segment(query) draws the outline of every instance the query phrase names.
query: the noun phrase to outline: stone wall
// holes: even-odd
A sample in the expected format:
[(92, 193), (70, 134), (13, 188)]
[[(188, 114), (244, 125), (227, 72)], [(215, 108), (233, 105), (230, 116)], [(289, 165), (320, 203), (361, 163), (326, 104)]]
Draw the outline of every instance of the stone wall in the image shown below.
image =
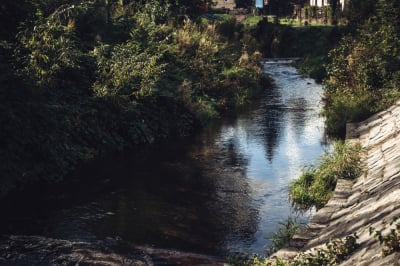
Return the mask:
[(334, 195), (325, 207), (320, 210), (315, 214), (306, 230), (296, 235), (288, 247), (279, 251), (274, 255), (287, 259), (293, 257), (300, 251), (311, 250), (328, 242), (332, 239), (341, 238), (356, 233), (359, 237), (358, 241), (360, 245), (352, 255), (340, 265), (400, 265), (400, 253), (394, 253), (386, 257), (382, 256), (382, 246), (376, 238), (369, 232), (371, 227), (381, 230), (383, 234), (388, 234), (390, 223), (394, 217), (400, 217), (400, 101), (387, 110), (377, 114), (362, 122), (355, 124), (349, 124), (347, 128), (347, 138), (354, 142), (360, 142), (364, 150), (363, 162), (365, 166), (365, 172), (355, 181), (339, 180)]

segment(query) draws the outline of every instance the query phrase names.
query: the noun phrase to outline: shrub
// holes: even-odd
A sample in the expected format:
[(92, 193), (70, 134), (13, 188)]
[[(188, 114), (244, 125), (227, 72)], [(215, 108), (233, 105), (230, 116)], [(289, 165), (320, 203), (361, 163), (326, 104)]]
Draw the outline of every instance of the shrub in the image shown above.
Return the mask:
[(295, 64), (296, 67), (299, 72), (299, 73), (307, 75), (311, 78), (315, 79), (316, 81), (320, 83), (325, 77), (326, 79), (327, 74), (324, 68), (324, 66), (327, 62), (328, 59), (323, 55), (312, 56), (310, 55), (306, 55), (297, 62)]
[(369, 228), (370, 234), (374, 234), (375, 236), (379, 241), (382, 246), (383, 244), (382, 252), (382, 256), (387, 256), (395, 252), (400, 252), (400, 223), (396, 223), (399, 218), (400, 217), (396, 217), (391, 221), (390, 226), (391, 226), (390, 230), (388, 234), (384, 234), (380, 231), (372, 227)]
[(297, 256), (287, 265), (296, 266), (323, 266), (336, 265), (343, 261), (357, 249), (358, 245), (357, 241), (358, 237), (356, 234), (346, 236), (344, 239), (337, 239), (333, 240), (326, 244), (326, 248), (318, 248), (313, 252), (301, 253)]
[(300, 225), (296, 220), (291, 217), (288, 217), (287, 221), (279, 222), (280, 228), (276, 231), (278, 232), (273, 233), (270, 238), (272, 242), (272, 246), (268, 251), (267, 253), (272, 254), (272, 253), (277, 251), (288, 244), (300, 227)]
[(382, 111), (397, 100), (400, 94), (400, 40), (399, 35), (400, 15), (400, 5), (398, 1), (384, 0), (374, 3), (370, 2), (372, 9), (369, 16), (373, 15), (374, 19), (366, 20), (356, 33), (351, 36), (346, 36), (341, 42), (340, 46), (331, 51), (329, 55), (331, 62), (327, 68), (328, 78), (326, 83), (324, 96), (325, 100), (324, 113), (327, 118), (328, 133), (338, 136), (343, 136), (346, 122), (359, 121), (372, 113)]
[(24, 67), (25, 74), (31, 78), (38, 87), (46, 87), (53, 86), (60, 81), (61, 77), (71, 70), (78, 71), (81, 63), (80, 58), (82, 54), (78, 47), (76, 40), (75, 23), (75, 18), (85, 7), (81, 5), (74, 6), (62, 5), (48, 17), (44, 18), (39, 15), (37, 17), (38, 23), (31, 29), (26, 29), (18, 34), (19, 40), (19, 44), (18, 55)]
[(98, 69), (98, 78), (94, 86), (95, 93), (99, 96), (120, 96), (131, 97), (135, 99), (146, 96), (152, 95), (156, 89), (156, 85), (163, 71), (165, 66), (159, 62), (161, 56), (150, 52), (141, 50), (139, 44), (132, 40), (123, 43), (115, 46), (111, 49), (106, 46), (97, 47), (94, 51), (94, 55), (97, 59)]
[(309, 169), (302, 174), (299, 179), (290, 184), (289, 189), (290, 198), (295, 206), (300, 209), (307, 209), (314, 206), (318, 209), (324, 206), (330, 198), (336, 186), (337, 180), (341, 178), (346, 179), (353, 179), (359, 176), (362, 170), (361, 165), (361, 160), (360, 156), (361, 148), (360, 144), (352, 144), (345, 142), (338, 141), (334, 143), (333, 151), (325, 153), (320, 160), (318, 165)]

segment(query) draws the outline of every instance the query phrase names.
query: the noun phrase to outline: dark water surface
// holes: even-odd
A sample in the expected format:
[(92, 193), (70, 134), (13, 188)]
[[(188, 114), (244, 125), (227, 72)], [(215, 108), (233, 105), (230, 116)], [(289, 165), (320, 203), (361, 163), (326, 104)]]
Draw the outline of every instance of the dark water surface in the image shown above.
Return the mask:
[[(76, 180), (85, 177), (85, 183), (78, 182), (57, 187), (49, 196), (47, 191), (41, 196), (35, 195), (30, 198), (17, 200), (3, 212), (0, 233), (11, 234), (40, 235), (59, 239), (93, 241), (104, 239), (122, 239), (135, 246), (176, 250), (219, 255), (227, 251), (257, 253), (263, 254), (266, 245), (270, 245), (269, 236), (278, 229), (279, 222), (291, 216), (295, 217), (288, 199), (288, 184), (299, 175), (303, 167), (311, 164), (322, 154), (325, 147), (323, 119), (319, 115), (322, 87), (310, 79), (304, 78), (297, 74), (295, 69), (286, 64), (265, 62), (265, 71), (275, 80), (276, 88), (268, 92), (257, 102), (237, 116), (216, 122), (196, 136), (177, 141), (159, 144), (127, 154), (122, 154), (93, 163), (76, 173)], [(297, 217), (298, 221), (307, 221), (309, 214)]]

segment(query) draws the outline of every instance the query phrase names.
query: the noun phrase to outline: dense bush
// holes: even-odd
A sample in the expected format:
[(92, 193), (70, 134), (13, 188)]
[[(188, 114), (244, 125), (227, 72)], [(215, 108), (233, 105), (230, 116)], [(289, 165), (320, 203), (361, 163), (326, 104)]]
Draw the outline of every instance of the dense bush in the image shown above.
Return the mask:
[(325, 65), (329, 63), (328, 52), (338, 44), (341, 38), (349, 29), (342, 26), (329, 26), (295, 27), (284, 25), (276, 25), (268, 22), (266, 19), (260, 21), (254, 29), (252, 33), (257, 41), (257, 44), (265, 57), (298, 57), (300, 61), (297, 61), (296, 66), (300, 73), (311, 77), (320, 82), (327, 76), (325, 69)]
[[(199, 24), (190, 19), (198, 15), (199, 10), (194, 1), (79, 1), (67, 0), (51, 1), (23, 0), (19, 6), (12, 1), (6, 0), (0, 4), (1, 19), (7, 22), (12, 32), (0, 30), (0, 120), (2, 127), (0, 134), (0, 153), (1, 165), (0, 196), (12, 190), (40, 180), (50, 182), (60, 180), (81, 163), (114, 150), (133, 148), (136, 144), (149, 143), (171, 136), (189, 135), (197, 126), (227, 109), (247, 102), (254, 93), (262, 88), (262, 73), (259, 63), (259, 53), (249, 52), (239, 38), (226, 41), (234, 36), (227, 30), (233, 21), (227, 21), (227, 25)], [(178, 8), (177, 2), (183, 3), (187, 9)], [(181, 20), (181, 14), (187, 15), (185, 19)]]
[(400, 2), (391, 0), (383, 0), (376, 2), (374, 11), (367, 11), (368, 19), (358, 30), (356, 34), (344, 38), (340, 46), (330, 52), (331, 63), (327, 69), (329, 78), (326, 82), (324, 97), (325, 101), (324, 113), (327, 118), (327, 125), (328, 133), (337, 136), (344, 136), (346, 123), (360, 121), (371, 114), (385, 109), (397, 100), (400, 94)]
[(360, 145), (358, 144), (354, 145), (349, 143), (336, 142), (332, 152), (326, 152), (317, 165), (304, 172), (301, 176), (290, 185), (289, 190), (289, 194), (294, 206), (300, 209), (307, 209), (314, 206), (318, 209), (324, 206), (330, 198), (335, 188), (338, 179), (353, 179), (358, 177), (361, 173), (361, 164)]

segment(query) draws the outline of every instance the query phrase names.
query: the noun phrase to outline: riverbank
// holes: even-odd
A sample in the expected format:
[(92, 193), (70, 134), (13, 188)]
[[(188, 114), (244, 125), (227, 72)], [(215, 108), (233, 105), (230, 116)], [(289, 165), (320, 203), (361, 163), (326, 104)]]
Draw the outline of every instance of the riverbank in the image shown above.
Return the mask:
[[(287, 198), (286, 188), (291, 179), (298, 175), (302, 166), (317, 159), (324, 151), (323, 119), (318, 114), (321, 107), (319, 103), (322, 86), (307, 78), (302, 77), (287, 61), (281, 63), (275, 61), (265, 65), (264, 71), (275, 78), (275, 88), (267, 91), (244, 110), (218, 120), (206, 127), (196, 136), (190, 136), (178, 140), (146, 145), (142, 152), (121, 153), (87, 165), (85, 169), (68, 178), (69, 182), (34, 189), (36, 194), (24, 194), (2, 202), (3, 218), (0, 223), (1, 233), (7, 236), (2, 243), (10, 248), (4, 250), (3, 257), (18, 262), (18, 254), (29, 257), (23, 246), (38, 246), (30, 250), (31, 254), (43, 256), (44, 261), (57, 259), (59, 252), (54, 255), (41, 253), (37, 238), (28, 236), (41, 236), (46, 243), (59, 246), (82, 241), (92, 251), (101, 253), (103, 247), (117, 254), (118, 246), (109, 246), (107, 241), (111, 239), (132, 243), (132, 251), (127, 250), (127, 256), (139, 248), (146, 254), (174, 261), (195, 254), (194, 259), (208, 257), (200, 254), (223, 256), (230, 253), (264, 253), (266, 243), (265, 237), (273, 233), (279, 222), (292, 214), (291, 205)], [(64, 257), (76, 252), (66, 245)], [(9, 243), (9, 235), (17, 241), (14, 245)], [(304, 222), (308, 220), (307, 216), (297, 218)], [(308, 138), (301, 138), (306, 131)]]
[[(399, 245), (395, 243), (390, 244), (380, 243), (376, 234), (370, 231), (380, 232), (384, 236), (390, 233), (391, 229), (395, 228), (395, 224), (391, 225), (394, 219), (400, 216), (400, 207), (398, 203), (400, 199), (400, 168), (398, 163), (400, 158), (400, 100), (394, 106), (373, 116), (366, 120), (355, 124), (348, 124), (347, 131), (347, 139), (360, 143), (365, 151), (363, 162), (365, 166), (365, 171), (356, 181), (344, 180), (339, 180), (334, 194), (325, 207), (318, 211), (304, 231), (295, 235), (289, 246), (276, 252), (272, 257), (277, 257), (287, 260), (291, 260), (301, 252), (315, 252), (333, 239), (342, 239), (347, 236), (356, 234), (358, 238), (356, 249), (341, 260), (340, 265), (396, 265), (400, 259), (400, 254), (395, 252), (386, 256), (381, 255), (384, 249), (388, 249), (388, 245)], [(395, 230), (395, 235), (399, 233)]]
[[(15, 191), (19, 192), (36, 184), (57, 183), (84, 164), (112, 153), (138, 149), (138, 146), (192, 134), (205, 124), (225, 113), (245, 104), (262, 93), (269, 83), (263, 74), (260, 62), (261, 53), (247, 49), (247, 41), (242, 38), (232, 39), (222, 28), (231, 26), (233, 31), (238, 30), (238, 26), (227, 21), (218, 24), (198, 22), (196, 15), (181, 17), (171, 6), (161, 3), (137, 3), (134, 7), (118, 2), (117, 7), (104, 13), (109, 6), (94, 2), (75, 4), (71, 1), (61, 6), (46, 3), (34, 5), (29, 1), (23, 5), (5, 4), (6, 14), (21, 14), (6, 36), (0, 35), (0, 120), (2, 127), (0, 134), (0, 198)], [(155, 7), (166, 12), (152, 13)]]

